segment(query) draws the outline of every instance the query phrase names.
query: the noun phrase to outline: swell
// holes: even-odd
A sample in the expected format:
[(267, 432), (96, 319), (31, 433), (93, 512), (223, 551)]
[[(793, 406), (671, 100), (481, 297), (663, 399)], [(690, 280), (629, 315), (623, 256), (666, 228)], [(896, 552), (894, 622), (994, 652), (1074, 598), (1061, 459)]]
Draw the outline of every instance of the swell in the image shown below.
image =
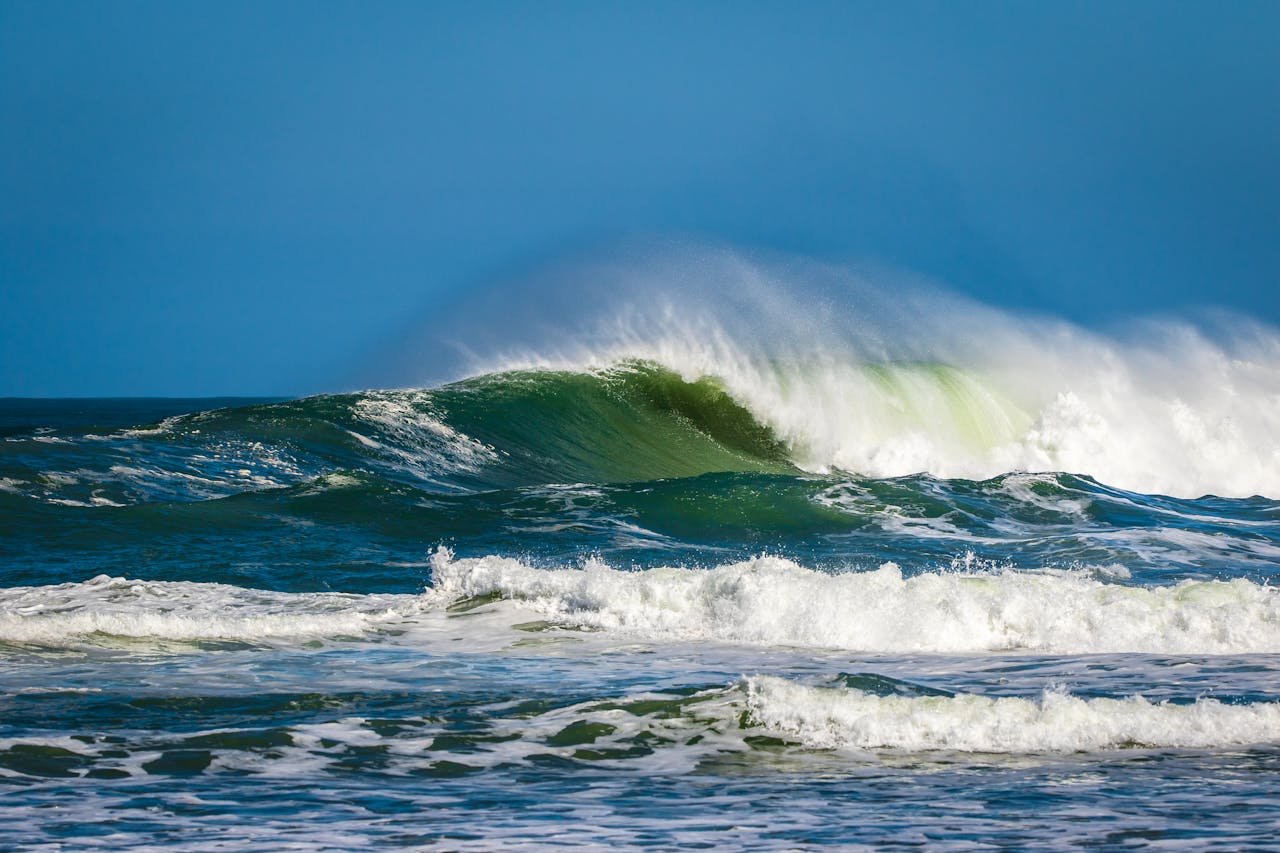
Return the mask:
[(629, 483), (541, 485), (447, 493), (364, 470), (343, 469), (294, 485), (252, 490), (207, 500), (149, 501), (119, 506), (62, 505), (0, 491), (0, 585), (25, 585), (77, 581), (99, 574), (143, 577), (154, 580), (201, 580), (289, 591), (414, 592), (427, 576), (427, 551), (439, 542), (451, 545), (462, 555), (517, 554), (532, 566), (566, 566), (595, 556), (617, 566), (709, 566), (771, 553), (811, 566), (863, 569), (894, 561), (909, 574), (951, 568), (1084, 567), (1100, 576), (1158, 585), (1210, 577), (1275, 583), (1280, 562), (1280, 519), (1275, 502), (1264, 500), (1179, 500), (1126, 493), (1071, 475), (1010, 474), (984, 482), (942, 481), (924, 475), (881, 480), (781, 473), (735, 472)]

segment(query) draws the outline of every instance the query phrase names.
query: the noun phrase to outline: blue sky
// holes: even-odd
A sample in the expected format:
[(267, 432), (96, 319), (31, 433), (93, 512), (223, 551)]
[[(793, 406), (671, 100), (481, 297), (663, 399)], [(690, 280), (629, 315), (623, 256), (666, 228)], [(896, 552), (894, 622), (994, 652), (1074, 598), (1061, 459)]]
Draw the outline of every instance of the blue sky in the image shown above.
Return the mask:
[(831, 259), (871, 260), (926, 274), (988, 302), (1057, 313), (1090, 325), (1215, 303), (1272, 323), (1280, 320), (1280, 86), (1280, 3), (522, 3), (0, 3), (0, 395), (287, 394), (341, 389), (358, 380), (363, 365), (455, 295), (620, 241), (676, 235)]

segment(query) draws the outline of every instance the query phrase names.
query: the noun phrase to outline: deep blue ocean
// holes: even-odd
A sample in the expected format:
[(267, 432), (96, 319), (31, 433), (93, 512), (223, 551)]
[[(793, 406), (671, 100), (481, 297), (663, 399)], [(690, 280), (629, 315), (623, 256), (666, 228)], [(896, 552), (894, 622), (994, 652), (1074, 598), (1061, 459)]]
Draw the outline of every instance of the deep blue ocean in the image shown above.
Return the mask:
[(642, 845), (659, 849), (1211, 847), (1280, 847), (1280, 464), (1272, 361), (1197, 355), (1195, 375), (1134, 354), (1066, 375), (1027, 366), (1024, 382), (922, 360), (870, 364), (723, 360), (717, 370), (665, 350), (578, 368), (526, 364), (422, 390), (374, 391), (294, 400), (0, 400), (0, 849), (503, 849)]

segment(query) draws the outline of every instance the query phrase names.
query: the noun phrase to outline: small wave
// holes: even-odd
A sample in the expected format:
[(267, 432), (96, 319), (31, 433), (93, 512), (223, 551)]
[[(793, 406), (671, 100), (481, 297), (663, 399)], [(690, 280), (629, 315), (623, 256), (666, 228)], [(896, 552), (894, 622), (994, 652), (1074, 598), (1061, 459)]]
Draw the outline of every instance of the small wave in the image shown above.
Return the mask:
[(1012, 697), (991, 698), (977, 695), (935, 696), (880, 695), (856, 689), (811, 686), (772, 676), (755, 676), (744, 681), (750, 718), (768, 730), (815, 748), (885, 749), (912, 752), (939, 750), (996, 753), (1082, 752), (1134, 747), (1159, 748), (1208, 748), (1280, 741), (1280, 703), (1227, 704), (1208, 697), (1189, 704), (1153, 703), (1138, 695), (1119, 698), (1082, 698), (1051, 690), (1035, 699)]
[(363, 595), (332, 593), (281, 593), (210, 583), (141, 581), (102, 575), (81, 583), (0, 589), (0, 642), (56, 647), (71, 643), (105, 639), (183, 642), (222, 641), (253, 643), (321, 637), (360, 636), (420, 611), (418, 597), (410, 595)]

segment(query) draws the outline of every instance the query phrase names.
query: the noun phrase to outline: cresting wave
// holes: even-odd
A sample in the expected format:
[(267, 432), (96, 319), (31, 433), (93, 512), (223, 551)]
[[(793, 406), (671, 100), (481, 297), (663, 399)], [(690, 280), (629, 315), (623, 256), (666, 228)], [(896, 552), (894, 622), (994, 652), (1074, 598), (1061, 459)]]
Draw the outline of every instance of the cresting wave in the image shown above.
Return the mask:
[(361, 478), (438, 493), (464, 493), (541, 484), (630, 482), (694, 476), (708, 472), (795, 471), (784, 445), (728, 395), (721, 383), (709, 378), (688, 381), (652, 363), (629, 361), (605, 370), (578, 372), (535, 370), (486, 375), (428, 390), (373, 391), (217, 410), (170, 418), (150, 428), (21, 433), (4, 438), (6, 454), (0, 461), (0, 498), (18, 496), (48, 504), (85, 507), (117, 507), (156, 501), (194, 501), (310, 484), (319, 489), (358, 485)]
[(0, 642), (55, 646), (115, 638), (173, 641), (226, 640), (251, 643), (304, 640), (310, 638), (385, 639), (452, 624), (452, 631), (470, 631), (471, 620), (448, 620), (450, 612), (478, 609), (489, 617), (474, 624), (490, 631), (539, 616), (564, 629), (588, 629), (630, 640), (699, 641), (848, 650), (857, 652), (946, 653), (1020, 651), (1047, 653), (1272, 653), (1280, 651), (1280, 591), (1244, 580), (1197, 582), (1150, 588), (1107, 583), (1081, 572), (922, 573), (908, 578), (892, 563), (872, 571), (825, 574), (781, 558), (765, 557), (709, 569), (663, 568), (635, 572), (614, 570), (595, 560), (580, 569), (538, 569), (504, 557), (455, 559), (443, 549), (434, 556), (433, 587), (420, 595), (372, 595), (270, 592), (216, 584), (135, 581), (103, 577), (80, 584), (0, 589)]
[[(802, 469), (818, 473), (836, 470), (872, 477), (892, 477), (924, 472), (943, 478), (986, 479), (1012, 471), (1060, 471), (1091, 476), (1107, 484), (1136, 491), (1186, 497), (1280, 495), (1280, 364), (1239, 359), (1188, 333), (1148, 351), (1135, 352), (1101, 340), (1057, 344), (1054, 358), (1033, 348), (1002, 355), (1010, 361), (969, 367), (931, 361), (867, 361), (833, 354), (788, 360), (757, 358), (731, 351), (734, 344), (721, 337), (709, 352), (690, 333), (677, 333), (679, 342), (634, 343), (610, 353), (565, 360), (536, 358), (512, 362), (525, 371), (542, 364), (547, 369), (609, 370), (638, 358), (657, 364), (691, 382), (714, 380), (786, 449), (787, 457)], [(994, 334), (993, 350), (1014, 347)]]
[[(539, 280), (536, 292), (500, 294), (504, 301), (472, 306), (473, 317), (451, 318), (431, 335), (452, 338), (471, 356), (458, 371), (466, 376), (537, 368), (588, 374), (641, 360), (677, 374), (687, 382), (715, 381), (786, 449), (788, 458), (803, 469), (888, 477), (925, 472), (941, 478), (985, 479), (1015, 471), (1085, 474), (1112, 486), (1152, 494), (1280, 497), (1280, 331), (1254, 323), (1216, 316), (1213, 329), (1184, 322), (1133, 320), (1124, 336), (1111, 336), (1055, 320), (996, 310), (893, 276), (866, 277), (845, 269), (800, 261), (751, 258), (728, 250), (706, 249), (562, 272), (562, 300), (545, 297), (554, 284)], [(504, 325), (502, 316), (522, 316), (520, 327)]]
[[(1101, 415), (1080, 376), (1043, 407), (990, 374), (933, 363), (796, 362), (758, 361), (744, 354), (680, 353), (665, 345), (641, 358), (625, 357), (573, 368), (529, 367), (479, 376), (431, 389), (332, 395), (178, 416), (146, 429), (21, 433), (6, 437), (0, 472), (0, 501), (20, 498), (73, 507), (117, 507), (156, 501), (195, 501), (311, 484), (316, 490), (364, 484), (460, 493), (551, 484), (640, 482), (722, 472), (751, 472), (886, 477), (924, 472), (940, 477), (987, 479), (1018, 471), (1066, 471), (1138, 491), (1186, 496), (1280, 494), (1280, 372), (1273, 390), (1245, 388), (1230, 378), (1235, 369), (1267, 373), (1265, 366), (1220, 365), (1222, 375), (1198, 378), (1193, 374), (1163, 403), (1150, 397), (1159, 387), (1132, 376), (1106, 394), (1115, 411)], [(1194, 407), (1185, 401), (1202, 379), (1225, 398)]]
[[(724, 471), (793, 470), (884, 478), (915, 474), (982, 480), (1013, 472), (1067, 472), (1131, 491), (1187, 497), (1280, 497), (1280, 331), (1238, 320), (1219, 319), (1213, 331), (1186, 323), (1134, 322), (1126, 336), (1109, 336), (1049, 319), (1016, 315), (894, 280), (873, 285), (846, 270), (812, 264), (767, 262), (716, 251), (576, 275), (591, 280), (583, 297), (549, 301), (559, 313), (547, 318), (542, 289), (535, 304), (483, 305), (470, 320), (451, 317), (435, 337), (453, 336), (471, 357), (454, 371), (453, 382), (413, 391), (369, 391), (173, 418), (155, 429), (107, 434), (17, 433), (4, 439), (16, 457), (31, 456), (36, 465), (0, 470), (0, 495), (19, 494), (73, 506), (114, 506), (152, 497), (203, 498), (287, 485), (339, 470), (374, 470), (451, 492), (542, 483), (637, 481)], [(62, 452), (66, 468), (43, 469)], [(515, 315), (528, 320), (513, 329), (502, 318)]]

